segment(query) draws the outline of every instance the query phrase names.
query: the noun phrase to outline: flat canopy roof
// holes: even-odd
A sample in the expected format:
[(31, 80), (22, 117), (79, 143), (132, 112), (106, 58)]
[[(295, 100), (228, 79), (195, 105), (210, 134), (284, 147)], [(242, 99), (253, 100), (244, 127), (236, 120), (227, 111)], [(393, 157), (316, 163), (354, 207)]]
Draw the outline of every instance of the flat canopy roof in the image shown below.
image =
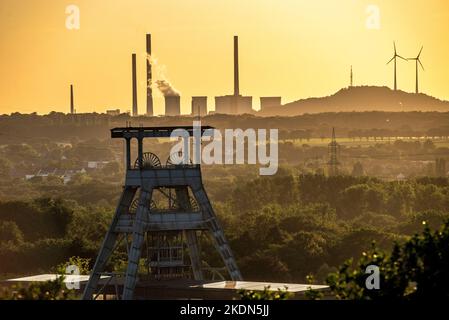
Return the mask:
[(216, 129), (210, 126), (193, 127), (195, 126), (170, 126), (168, 127), (123, 127), (115, 128), (111, 129), (111, 138), (136, 138), (141, 137), (158, 138), (165, 137), (169, 138), (172, 132), (176, 130), (180, 129), (184, 130), (188, 132), (190, 136), (193, 136), (194, 130), (201, 130), (201, 134), (203, 134), (205, 130), (212, 129)]
[[(248, 290), (262, 291), (269, 286), (269, 291), (276, 291), (279, 289), (294, 293), (306, 291), (310, 288), (317, 290), (322, 290), (329, 287), (325, 285), (311, 285), (305, 284), (283, 283), (262, 282), (248, 281), (196, 281), (192, 280), (174, 279), (176, 280), (154, 281), (144, 282), (139, 285), (143, 286), (147, 285), (151, 287), (156, 285), (175, 288), (179, 287), (212, 289), (235, 290), (239, 290), (243, 289)], [(57, 279), (61, 275), (55, 274), (43, 274), (38, 275), (5, 280), (5, 282), (20, 282), (24, 283), (35, 282), (44, 282)], [(89, 279), (90, 275), (65, 275), (64, 283), (69, 283), (77, 281), (81, 283), (86, 283)], [(100, 279), (108, 279), (111, 277), (103, 275)], [(117, 282), (122, 286), (123, 277)]]
[[(25, 277), (5, 280), (2, 282), (7, 283), (12, 283), (10, 282), (19, 283), (23, 283), (42, 282), (53, 281), (59, 278), (62, 275), (56, 274), (43, 274), (39, 275)], [(72, 283), (74, 282), (87, 283), (90, 277), (89, 275), (64, 275), (64, 283)], [(101, 276), (101, 280), (102, 279), (110, 278), (108, 276)]]
[[(293, 299), (301, 299), (309, 289), (321, 291), (325, 294), (330, 288), (325, 285), (315, 285), (288, 283), (258, 282), (252, 281), (198, 281), (190, 279), (168, 279), (164, 280), (147, 280), (139, 281), (136, 286), (135, 293), (136, 299), (205, 299), (209, 300), (220, 299), (234, 299), (239, 297), (238, 291), (244, 289), (244, 290), (263, 291), (266, 287), (270, 291), (285, 290), (293, 294)], [(102, 275), (99, 284), (104, 286), (104, 294), (114, 295), (121, 291), (124, 283), (124, 277), (112, 277), (109, 275)], [(0, 284), (7, 285), (18, 284), (27, 285), (34, 282), (43, 282), (56, 279), (60, 275), (54, 274), (43, 274), (33, 276), (0, 281)], [(64, 283), (70, 283), (79, 282), (81, 286), (80, 292), (87, 283), (89, 279), (89, 275), (65, 275)]]
[(266, 288), (269, 288), (268, 291), (286, 290), (288, 292), (294, 293), (305, 292), (310, 288), (314, 290), (321, 290), (329, 288), (325, 285), (311, 285), (305, 284), (283, 283), (260, 282), (248, 281), (219, 281), (221, 282), (204, 283), (197, 286), (204, 288), (217, 289), (245, 290), (262, 291)]

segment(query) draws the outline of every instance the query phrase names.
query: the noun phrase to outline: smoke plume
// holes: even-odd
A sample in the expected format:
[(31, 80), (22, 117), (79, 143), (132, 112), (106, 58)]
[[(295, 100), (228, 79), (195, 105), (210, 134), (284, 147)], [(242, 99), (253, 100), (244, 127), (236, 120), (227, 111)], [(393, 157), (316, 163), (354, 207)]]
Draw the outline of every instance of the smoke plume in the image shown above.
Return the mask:
[(168, 81), (164, 80), (157, 80), (156, 83), (158, 88), (164, 96), (179, 96), (179, 94), (176, 89), (174, 89)]
[[(153, 79), (160, 79), (152, 82), (156, 84), (156, 85), (165, 98), (165, 96), (178, 96), (180, 95), (179, 91), (174, 88), (170, 83), (166, 74), (167, 74), (166, 65), (160, 64), (156, 58), (147, 54), (146, 57), (147, 61), (151, 64), (153, 73)], [(151, 86), (152, 84), (150, 81), (146, 86)]]

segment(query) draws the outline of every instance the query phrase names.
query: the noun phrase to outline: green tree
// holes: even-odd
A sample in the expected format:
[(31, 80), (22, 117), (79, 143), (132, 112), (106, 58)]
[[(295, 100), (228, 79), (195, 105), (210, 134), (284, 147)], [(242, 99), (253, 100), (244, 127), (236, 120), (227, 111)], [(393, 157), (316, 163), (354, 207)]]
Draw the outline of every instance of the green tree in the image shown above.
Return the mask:
[[(367, 252), (363, 253), (362, 258), (355, 263), (349, 260), (340, 267), (339, 271), (330, 275), (327, 280), (333, 293), (339, 299), (382, 300), (423, 299), (449, 299), (449, 248), (447, 244), (449, 240), (449, 220), (438, 231), (431, 231), (426, 222), (424, 232), (415, 235), (403, 244), (396, 244), (390, 254), (378, 249), (375, 245)], [(378, 266), (380, 271), (380, 290), (369, 290), (366, 286), (367, 275), (365, 270), (369, 266)]]
[(11, 221), (0, 221), (0, 243), (5, 242), (7, 242), (15, 244), (19, 244), (23, 243), (24, 239), (23, 233), (21, 231), (15, 222)]
[(64, 275), (60, 275), (54, 280), (52, 280), (41, 283), (37, 282), (33, 283), (26, 287), (14, 287), (10, 289), (8, 288), (3, 289), (3, 292), (0, 292), (0, 300), (68, 300), (76, 298), (75, 294), (73, 290), (68, 290), (64, 282)]
[(287, 287), (284, 289), (270, 290), (270, 286), (266, 286), (263, 291), (247, 290), (239, 290), (238, 293), (239, 294), (241, 299), (244, 300), (287, 300), (292, 297), (292, 294), (289, 292)]
[(362, 163), (360, 162), (356, 162), (353, 166), (352, 172), (351, 175), (354, 176), (359, 177), (365, 175), (364, 169)]
[(91, 271), (91, 266), (90, 268), (91, 261), (92, 260), (88, 258), (84, 258), (77, 256), (72, 256), (74, 257), (70, 257), (68, 261), (57, 266), (56, 269), (58, 274), (63, 274), (66, 272), (66, 268), (73, 265), (78, 267), (79, 271), (81, 275), (89, 275)]

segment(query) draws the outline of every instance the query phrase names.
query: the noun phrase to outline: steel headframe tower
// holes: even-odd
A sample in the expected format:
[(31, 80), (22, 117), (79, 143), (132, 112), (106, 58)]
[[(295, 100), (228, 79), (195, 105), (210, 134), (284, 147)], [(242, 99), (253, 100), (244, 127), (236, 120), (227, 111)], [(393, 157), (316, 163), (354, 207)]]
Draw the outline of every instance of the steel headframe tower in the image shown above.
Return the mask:
[(329, 176), (334, 176), (338, 175), (338, 167), (339, 163), (337, 158), (338, 150), (339, 146), (336, 140), (335, 132), (335, 128), (333, 128), (332, 135), (332, 139), (328, 146), (329, 152), (329, 156), (330, 158), (328, 163), (329, 169)]
[[(173, 165), (170, 159), (163, 165), (155, 154), (143, 151), (143, 138), (169, 137), (174, 129), (185, 129), (192, 138), (195, 129), (203, 131), (214, 128), (204, 126), (200, 128), (186, 127), (131, 127), (111, 129), (111, 138), (125, 138), (126, 148), (126, 176), (125, 185), (114, 216), (97, 258), (89, 280), (84, 292), (83, 299), (94, 299), (102, 292), (98, 288), (102, 281), (100, 276), (112, 274), (105, 272), (107, 264), (113, 253), (121, 247), (128, 259), (122, 291), (117, 298), (125, 300), (133, 299), (135, 289), (139, 279), (139, 269), (146, 268), (148, 278), (184, 277), (191, 271), (195, 280), (204, 280), (198, 237), (200, 232), (209, 233), (218, 252), (222, 259), (231, 279), (235, 281), (243, 280), (232, 253), (203, 186), (200, 165), (192, 164)], [(131, 139), (137, 139), (138, 155), (133, 165), (131, 161)], [(189, 259), (185, 259), (183, 248), (187, 248)]]

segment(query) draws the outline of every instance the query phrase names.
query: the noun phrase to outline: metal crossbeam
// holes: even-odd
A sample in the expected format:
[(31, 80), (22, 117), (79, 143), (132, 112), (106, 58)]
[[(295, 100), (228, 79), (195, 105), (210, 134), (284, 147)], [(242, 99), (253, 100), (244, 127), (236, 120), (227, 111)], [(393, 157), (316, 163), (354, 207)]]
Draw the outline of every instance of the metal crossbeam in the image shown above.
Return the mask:
[(115, 128), (111, 129), (111, 137), (114, 138), (160, 138), (164, 137), (169, 138), (174, 130), (180, 129), (184, 130), (188, 132), (190, 136), (194, 136), (194, 130), (200, 130), (202, 136), (205, 131), (211, 129), (216, 129), (210, 126), (203, 126), (196, 128), (192, 126), (173, 126), (171, 127), (127, 127)]

